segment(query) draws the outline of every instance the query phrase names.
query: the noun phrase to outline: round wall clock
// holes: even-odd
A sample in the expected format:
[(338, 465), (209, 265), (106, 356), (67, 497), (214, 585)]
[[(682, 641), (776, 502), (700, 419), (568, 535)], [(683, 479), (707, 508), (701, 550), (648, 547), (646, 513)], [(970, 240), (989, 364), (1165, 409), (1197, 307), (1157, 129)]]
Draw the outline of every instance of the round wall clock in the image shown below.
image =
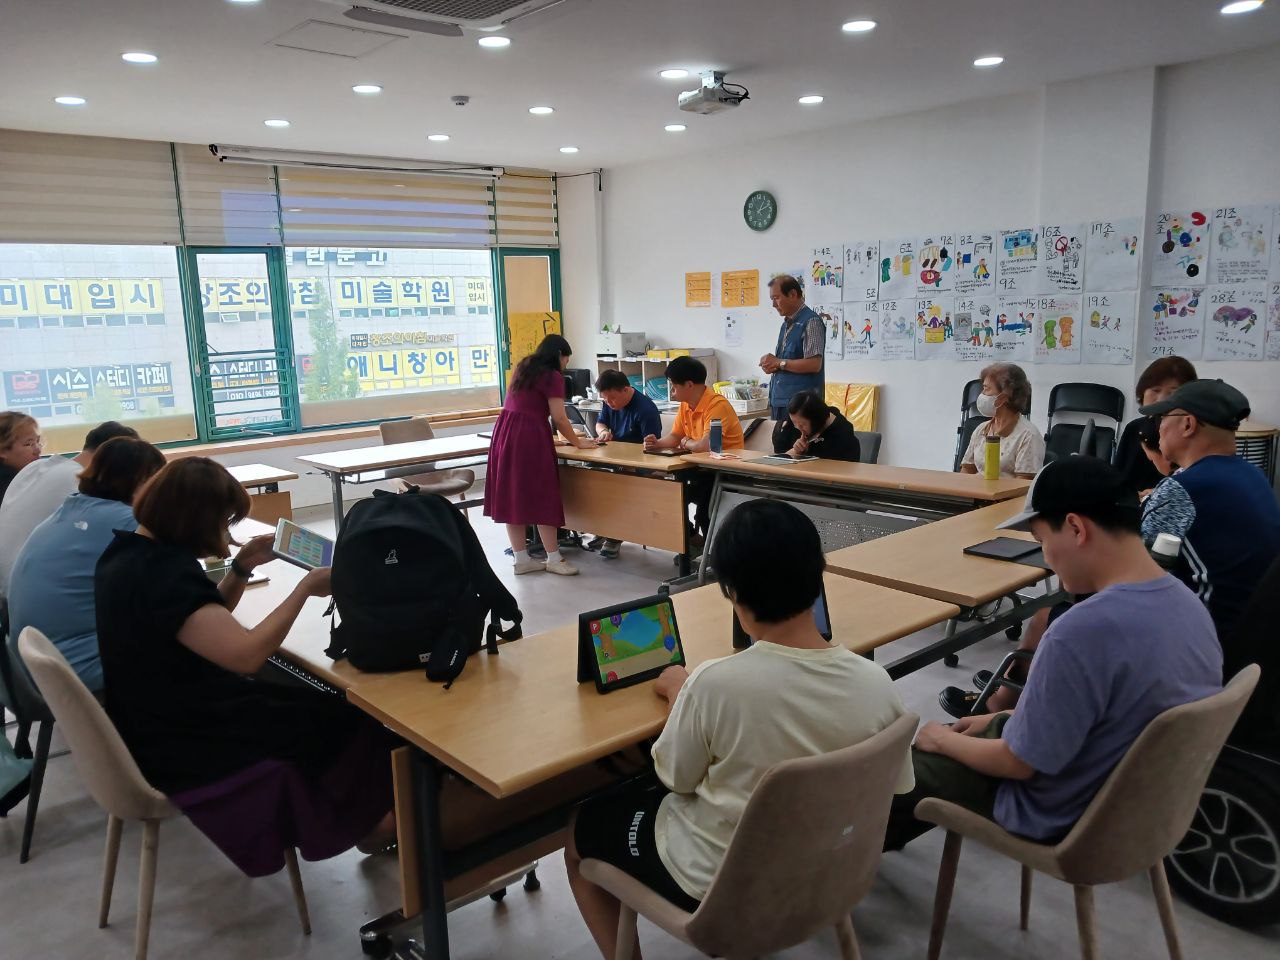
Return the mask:
[(775, 222), (778, 209), (776, 200), (772, 194), (764, 190), (759, 190), (750, 194), (744, 203), (743, 214), (746, 224), (753, 230), (759, 232), (767, 230)]

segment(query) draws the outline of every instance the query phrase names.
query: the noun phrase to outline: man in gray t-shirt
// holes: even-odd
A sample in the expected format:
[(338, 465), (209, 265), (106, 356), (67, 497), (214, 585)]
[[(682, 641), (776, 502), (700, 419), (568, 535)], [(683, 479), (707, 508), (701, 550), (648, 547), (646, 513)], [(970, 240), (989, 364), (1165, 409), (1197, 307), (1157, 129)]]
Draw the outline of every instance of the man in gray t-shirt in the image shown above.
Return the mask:
[(929, 722), (920, 730), (913, 753), (917, 790), (895, 799), (885, 847), (895, 850), (931, 827), (912, 816), (916, 802), (930, 796), (951, 800), (992, 818), (1007, 830), (1034, 840), (1055, 841), (1067, 833), (1136, 738), (1154, 717), (1175, 706), (1206, 697), (1222, 689), (1222, 658), (1213, 623), (1204, 607), (1184, 584), (1164, 572), (1149, 556), (1139, 535), (1140, 509), (1136, 496), (1113, 467), (1092, 457), (1073, 457), (1044, 466), (1028, 491), (1025, 510), (1002, 527), (1030, 530), (1042, 544), (1046, 559), (1070, 594), (1095, 594), (1056, 619), (1042, 639), (1015, 712), (963, 718), (951, 727)]

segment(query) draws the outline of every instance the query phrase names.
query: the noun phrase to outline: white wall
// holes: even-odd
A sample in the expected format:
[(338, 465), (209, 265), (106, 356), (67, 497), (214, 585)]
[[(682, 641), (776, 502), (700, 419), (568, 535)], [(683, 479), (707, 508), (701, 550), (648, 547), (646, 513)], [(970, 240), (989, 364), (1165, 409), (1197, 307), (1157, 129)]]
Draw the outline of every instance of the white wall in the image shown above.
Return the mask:
[[(1280, 101), (1269, 92), (1280, 88), (1280, 46), (1171, 68), (1140, 70), (1048, 86), (1028, 93), (835, 129), (801, 139), (763, 138), (751, 147), (605, 170), (601, 203), (589, 204), (579, 191), (561, 191), (567, 333), (581, 355), (601, 322), (618, 323), (664, 345), (711, 346), (720, 351), (722, 374), (756, 374), (755, 360), (774, 345), (779, 320), (766, 304), (750, 313), (746, 342), (731, 350), (722, 343), (723, 310), (683, 307), (683, 275), (685, 271), (759, 268), (762, 273), (800, 268), (807, 246), (946, 230), (993, 228), (1104, 216), (1149, 215), (1164, 207), (1280, 200)], [(980, 367), (969, 362), (832, 362), (828, 378), (881, 383), (882, 463), (949, 469), (961, 387)], [(1257, 418), (1280, 424), (1280, 364), (1260, 363), (1200, 363), (1201, 374), (1228, 379), (1249, 394)], [(1049, 388), (1064, 379), (1111, 383), (1129, 393), (1142, 364), (1134, 366), (1028, 366), (1036, 396), (1033, 418), (1042, 428)], [(765, 234), (753, 234), (741, 220), (742, 202), (753, 189), (769, 189), (779, 201), (779, 221)], [(569, 288), (590, 289), (589, 271), (601, 259), (599, 296), (569, 299)]]

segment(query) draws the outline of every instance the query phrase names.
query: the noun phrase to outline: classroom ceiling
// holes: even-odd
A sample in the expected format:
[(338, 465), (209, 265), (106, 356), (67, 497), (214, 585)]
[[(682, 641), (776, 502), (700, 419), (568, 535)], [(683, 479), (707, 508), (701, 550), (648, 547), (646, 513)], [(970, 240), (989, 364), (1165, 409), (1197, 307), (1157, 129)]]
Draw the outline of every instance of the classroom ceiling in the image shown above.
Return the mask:
[[(281, 47), (272, 41), (310, 20), (357, 26), (326, 0), (111, 0), (4, 0), (0, 45), (0, 128), (531, 166), (574, 172), (693, 152), (1021, 91), (1055, 81), (1224, 54), (1280, 41), (1280, 0), (1244, 16), (1220, 16), (1221, 0), (961, 0), (572, 0), (504, 31), (513, 43), (500, 51), (478, 47), (476, 33), (454, 39), (379, 27), (398, 37), (354, 59)], [(676, 94), (697, 85), (696, 70), (721, 68), (752, 97), (735, 111), (704, 117), (676, 110)], [(872, 18), (879, 26), (867, 34), (844, 34), (843, 21)], [(130, 50), (154, 53), (159, 62), (136, 66), (120, 59)], [(1002, 66), (977, 70), (971, 61), (991, 53), (1005, 56)], [(673, 66), (694, 71), (688, 80), (662, 80), (658, 71)], [(384, 87), (378, 96), (358, 96), (350, 88), (366, 82)], [(61, 107), (52, 100), (66, 94), (88, 98), (84, 106)], [(811, 93), (826, 98), (819, 106), (800, 106), (796, 99)], [(549, 117), (529, 114), (535, 104), (555, 107)], [(264, 119), (289, 119), (288, 129), (267, 128)], [(453, 94), (471, 97), (466, 108), (451, 104)], [(673, 122), (688, 126), (683, 134), (663, 131)], [(428, 142), (429, 134), (449, 134), (448, 143)]]

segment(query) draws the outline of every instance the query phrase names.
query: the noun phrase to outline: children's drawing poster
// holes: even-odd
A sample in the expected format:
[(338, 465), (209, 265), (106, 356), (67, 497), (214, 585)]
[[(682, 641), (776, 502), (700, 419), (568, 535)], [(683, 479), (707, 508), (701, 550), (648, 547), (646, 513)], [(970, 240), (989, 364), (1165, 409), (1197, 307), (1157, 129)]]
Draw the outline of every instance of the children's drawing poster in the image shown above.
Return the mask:
[(864, 302), (875, 302), (879, 295), (879, 243), (875, 241), (858, 241), (844, 244), (844, 274), (843, 297), (845, 301)]
[(915, 356), (917, 360), (954, 359), (953, 346), (955, 301), (953, 297), (946, 297), (923, 298), (916, 301), (915, 336)]
[(954, 335), (952, 341), (955, 358), (962, 361), (991, 361), (995, 355), (995, 326), (997, 314), (997, 300), (993, 297), (957, 297), (954, 319)]
[(1220, 207), (1214, 211), (1212, 221), (1212, 240), (1208, 283), (1213, 284), (1246, 284), (1265, 283), (1271, 261), (1272, 208), (1268, 206)]
[(1193, 210), (1161, 213), (1156, 217), (1153, 233), (1151, 284), (1154, 288), (1170, 287), (1203, 286), (1207, 280), (1207, 269), (1210, 246), (1210, 225), (1208, 215), (1201, 211)]
[(916, 292), (916, 274), (918, 266), (918, 257), (915, 238), (907, 238), (892, 240), (882, 240), (879, 244), (879, 261), (880, 265), (878, 294), (881, 301), (908, 298), (914, 299)]
[(1247, 286), (1209, 285), (1205, 292), (1205, 327), (1203, 356), (1205, 360), (1261, 360), (1264, 355), (1267, 314), (1267, 287), (1261, 283)]
[(872, 302), (864, 303), (849, 303), (844, 306), (843, 341), (844, 359), (870, 359), (879, 357), (879, 352), (876, 348), (879, 340), (877, 303)]
[(1059, 295), (1040, 298), (1039, 311), (1035, 321), (1035, 362), (1040, 363), (1080, 363), (1082, 354), (1080, 323), (1082, 300), (1080, 296)]
[(1059, 292), (1074, 293), (1082, 292), (1085, 260), (1085, 224), (1048, 224), (1040, 226), (1040, 291), (1047, 294)]
[(962, 233), (956, 235), (953, 289), (956, 294), (977, 297), (994, 293), (996, 286), (996, 269), (995, 240), (991, 233)]
[(913, 359), (915, 355), (915, 343), (916, 301), (912, 299), (891, 299), (878, 301), (877, 308), (879, 321), (880, 341), (877, 345), (877, 351), (880, 359), (885, 360)]
[(1142, 227), (1141, 217), (1094, 221), (1090, 224), (1085, 248), (1086, 276), (1088, 290), (1099, 291), (1137, 290), (1138, 284)]
[[(1270, 284), (1268, 300), (1267, 331), (1265, 345), (1265, 360), (1280, 360), (1280, 279)], [(1276, 275), (1280, 278), (1280, 272)]]
[(1003, 361), (1020, 362), (1031, 361), (1033, 354), (1034, 332), (1039, 306), (1038, 298), (999, 298), (998, 302), (995, 329), (994, 351), (996, 359)]
[(1273, 208), (1272, 230), (1269, 236), (1269, 245), (1271, 249), (1271, 261), (1270, 276), (1273, 282), (1280, 282), (1280, 203)]
[(805, 283), (806, 301), (814, 305), (839, 303), (842, 299), (842, 294), (844, 267), (844, 248), (840, 245), (810, 248), (809, 260), (810, 264)]
[(956, 238), (954, 234), (944, 233), (931, 235), (920, 240), (917, 246), (918, 253), (917, 292), (926, 296), (941, 292), (947, 292), (953, 290)]
[(1035, 227), (1000, 230), (997, 251), (997, 288), (1003, 296), (1017, 297), (1038, 293), (1039, 275), (1038, 264), (1039, 230)]
[(843, 328), (844, 310), (840, 304), (829, 304), (818, 307), (817, 313), (824, 323), (826, 330), (824, 356), (827, 360), (840, 360), (844, 358), (843, 337)]
[(1193, 360), (1201, 359), (1203, 351), (1204, 318), (1199, 307), (1204, 290), (1193, 288), (1155, 288), (1147, 293), (1146, 309), (1151, 315), (1150, 326), (1144, 327), (1141, 352), (1144, 360), (1176, 355)]
[(1134, 357), (1134, 342), (1136, 326), (1136, 291), (1090, 294), (1085, 297), (1081, 324), (1083, 343), (1083, 362), (1102, 364), (1132, 364)]

